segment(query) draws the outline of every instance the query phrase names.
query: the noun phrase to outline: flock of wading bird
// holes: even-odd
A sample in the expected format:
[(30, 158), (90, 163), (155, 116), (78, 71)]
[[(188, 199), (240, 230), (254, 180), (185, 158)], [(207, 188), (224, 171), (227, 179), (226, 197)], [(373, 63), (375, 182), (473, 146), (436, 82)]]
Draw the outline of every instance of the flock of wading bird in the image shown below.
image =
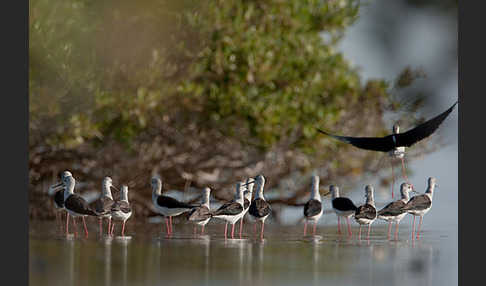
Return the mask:
[[(423, 216), (431, 209), (434, 190), (437, 185), (435, 177), (430, 177), (426, 180), (428, 185), (425, 193), (410, 197), (409, 192), (417, 193), (412, 184), (408, 182), (404, 163), (405, 147), (409, 147), (432, 134), (452, 111), (457, 102), (448, 109), (448, 110), (404, 133), (399, 133), (398, 125), (393, 125), (393, 134), (383, 137), (349, 137), (333, 135), (323, 131), (319, 131), (334, 138), (362, 149), (385, 152), (389, 154), (392, 159), (397, 158), (402, 160), (402, 174), (406, 181), (400, 185), (400, 199), (391, 202), (379, 211), (375, 207), (373, 186), (369, 185), (365, 187), (365, 204), (357, 207), (351, 199), (339, 196), (339, 187), (330, 184), (329, 191), (324, 196), (331, 194), (332, 209), (336, 213), (338, 221), (338, 233), (341, 234), (341, 217), (346, 219), (348, 235), (352, 236), (349, 220), (352, 216), (359, 225), (359, 239), (361, 239), (361, 229), (363, 225), (368, 227), (367, 239), (369, 240), (371, 224), (377, 219), (388, 221), (388, 239), (390, 239), (391, 225), (396, 222), (394, 239), (398, 240), (398, 224), (408, 214), (413, 215), (412, 239), (419, 239)], [(231, 224), (231, 238), (234, 238), (235, 224), (240, 221), (239, 237), (241, 238), (245, 213), (249, 213), (254, 220), (254, 235), (256, 235), (257, 222), (261, 222), (260, 239), (263, 239), (265, 220), (271, 213), (271, 207), (264, 197), (265, 176), (259, 175), (244, 182), (237, 182), (235, 195), (233, 200), (225, 203), (216, 210), (210, 210), (210, 187), (202, 189), (202, 202), (198, 204), (188, 204), (162, 194), (162, 180), (157, 176), (151, 178), (152, 195), (152, 202), (157, 212), (165, 218), (166, 231), (168, 238), (173, 234), (172, 217), (188, 212), (187, 220), (194, 224), (194, 234), (197, 225), (201, 226), (201, 234), (203, 234), (205, 225), (213, 218), (225, 221), (224, 237), (227, 238), (228, 224)], [(105, 177), (102, 182), (102, 194), (97, 200), (90, 204), (82, 197), (74, 193), (75, 180), (71, 172), (65, 170), (61, 175), (61, 181), (51, 186), (48, 191), (49, 195), (53, 197), (56, 208), (60, 210), (67, 210), (65, 232), (69, 236), (69, 219), (71, 215), (74, 226), (74, 235), (77, 235), (76, 217), (82, 218), (86, 237), (88, 237), (85, 216), (92, 216), (97, 217), (99, 221), (99, 232), (102, 236), (102, 218), (108, 219), (107, 236), (113, 236), (116, 220), (122, 223), (121, 236), (124, 237), (125, 225), (132, 213), (128, 198), (128, 187), (124, 184), (120, 190), (114, 186), (110, 177)], [(306, 235), (308, 222), (313, 222), (313, 234), (316, 234), (316, 226), (323, 213), (318, 176), (312, 176), (311, 183), (310, 198), (304, 206), (304, 236)], [(119, 200), (114, 200), (111, 191), (111, 187), (120, 192)], [(420, 222), (415, 236), (415, 217), (420, 216)], [(392, 160), (392, 200), (394, 183), (393, 164)]]

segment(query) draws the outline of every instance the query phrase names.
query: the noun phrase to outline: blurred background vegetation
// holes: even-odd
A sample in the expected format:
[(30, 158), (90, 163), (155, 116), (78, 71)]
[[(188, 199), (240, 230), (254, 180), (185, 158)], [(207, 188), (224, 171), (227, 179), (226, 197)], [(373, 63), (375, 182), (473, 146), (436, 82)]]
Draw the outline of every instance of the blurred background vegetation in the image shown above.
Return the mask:
[[(317, 127), (339, 134), (363, 136), (381, 136), (389, 132), (393, 122), (385, 121), (386, 113), (404, 111), (398, 121), (407, 127), (424, 119), (413, 114), (423, 104), (425, 95), (419, 92), (403, 92), (424, 72), (409, 66), (392, 79), (363, 79), (358, 69), (350, 64), (346, 56), (337, 48), (347, 29), (358, 19), (362, 3), (351, 0), (322, 1), (312, 0), (290, 1), (273, 0), (263, 1), (158, 1), (32, 0), (29, 11), (29, 144), (30, 216), (43, 218), (55, 216), (44, 192), (62, 170), (70, 169), (78, 180), (77, 191), (100, 190), (102, 176), (112, 176), (116, 185), (128, 184), (137, 217), (152, 215), (149, 179), (154, 174), (161, 174), (165, 189), (186, 190), (210, 186), (216, 199), (223, 200), (232, 199), (234, 182), (262, 173), (267, 177), (267, 187), (278, 191), (273, 202), (297, 206), (306, 195), (311, 173), (320, 175), (322, 187), (345, 180), (351, 181), (366, 175), (376, 175), (381, 168), (390, 169), (379, 153), (359, 151), (315, 132)], [(434, 145), (418, 147), (419, 152), (431, 151)]]

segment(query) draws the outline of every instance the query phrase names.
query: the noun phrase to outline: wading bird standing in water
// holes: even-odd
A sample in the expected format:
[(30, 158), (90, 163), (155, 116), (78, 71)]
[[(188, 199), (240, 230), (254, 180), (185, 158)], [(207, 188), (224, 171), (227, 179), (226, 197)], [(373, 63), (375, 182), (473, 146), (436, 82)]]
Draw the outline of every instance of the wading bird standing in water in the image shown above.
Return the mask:
[(249, 213), (256, 219), (255, 223), (255, 227), (258, 220), (261, 222), (261, 228), (260, 239), (263, 240), (264, 229), (264, 225), (265, 219), (269, 216), (271, 212), (271, 208), (269, 203), (265, 199), (263, 195), (264, 186), (265, 182), (265, 179), (263, 175), (259, 175), (255, 178), (256, 190), (255, 198), (252, 202), (249, 208)]
[(127, 220), (129, 219), (132, 214), (132, 210), (129, 203), (128, 198), (128, 185), (123, 185), (120, 192), (120, 200), (115, 201), (111, 208), (111, 216), (110, 220), (112, 219), (114, 220), (112, 226), (110, 234), (113, 235), (115, 225), (115, 221), (122, 221), (122, 226), (121, 235), (124, 236), (125, 225)]
[(96, 200), (92, 205), (93, 208), (98, 215), (99, 225), (99, 229), (100, 237), (102, 234), (102, 224), (103, 218), (107, 218), (109, 223), (108, 224), (107, 236), (111, 234), (111, 219), (112, 221), (111, 209), (114, 203), (113, 197), (111, 191), (111, 187), (115, 188), (112, 183), (112, 179), (109, 177), (105, 177), (102, 182), (102, 193), (99, 199)]
[(321, 217), (323, 212), (321, 200), (321, 196), (319, 192), (319, 176), (312, 176), (311, 189), (311, 196), (308, 202), (304, 206), (304, 215), (305, 219), (304, 230), (304, 237), (306, 234), (308, 221), (314, 221), (313, 229), (313, 233), (315, 236), (317, 222)]
[(409, 192), (413, 190), (411, 184), (407, 183), (402, 183), (400, 191), (401, 193), (401, 199), (390, 203), (378, 212), (378, 218), (388, 221), (389, 224), (388, 229), (388, 233), (387, 237), (390, 238), (391, 224), (396, 221), (395, 236), (395, 240), (399, 239), (398, 238), (398, 229), (399, 223), (407, 213), (404, 208), (409, 200)]
[(158, 177), (154, 177), (151, 179), (152, 193), (152, 201), (155, 207), (159, 213), (165, 217), (166, 224), (167, 230), (167, 236), (171, 235), (173, 231), (172, 228), (172, 217), (177, 216), (183, 213), (190, 211), (195, 207), (200, 205), (193, 205), (181, 202), (171, 197), (162, 195), (162, 181)]
[(248, 178), (245, 185), (246, 185), (247, 189), (247, 190), (244, 191), (244, 212), (240, 220), (239, 236), (241, 239), (242, 234), (244, 218), (249, 209), (251, 202), (252, 199), (253, 185), (254, 187), (253, 182), (250, 178)]
[(434, 177), (428, 177), (428, 187), (425, 193), (412, 197), (407, 203), (404, 208), (405, 211), (413, 215), (413, 219), (412, 234), (412, 239), (414, 239), (415, 221), (415, 217), (418, 216), (420, 217), (420, 221), (417, 232), (416, 237), (419, 240), (420, 231), (424, 215), (431, 209), (434, 190), (438, 185)]
[(361, 231), (362, 225), (368, 225), (368, 233), (367, 238), (369, 241), (371, 224), (374, 222), (377, 217), (377, 212), (374, 201), (374, 188), (370, 185), (365, 186), (365, 193), (366, 203), (358, 207), (355, 213), (355, 219), (360, 225), (358, 239), (361, 240)]
[(210, 191), (211, 191), (209, 187), (205, 187), (203, 190), (202, 202), (201, 206), (193, 208), (190, 213), (188, 219), (190, 221), (194, 223), (194, 235), (196, 232), (196, 225), (200, 225), (201, 227), (201, 235), (204, 234), (204, 228), (205, 226), (209, 221), (211, 217), (210, 210)]
[(349, 217), (355, 214), (357, 208), (353, 202), (348, 198), (344, 197), (340, 197), (339, 192), (339, 187), (332, 185), (330, 187), (330, 191), (332, 198), (332, 207), (336, 214), (338, 219), (338, 233), (341, 234), (340, 225), (340, 217), (345, 217), (346, 219), (348, 231), (348, 235), (352, 237), (352, 234), (350, 226)]
[(232, 225), (231, 238), (234, 238), (234, 226), (237, 221), (243, 216), (244, 212), (244, 196), (243, 192), (242, 183), (238, 182), (236, 185), (236, 198), (232, 201), (224, 204), (219, 208), (211, 214), (211, 216), (226, 221), (224, 234), (226, 240), (227, 236), (227, 228), (229, 222)]
[(383, 152), (387, 152), (392, 159), (391, 163), (392, 167), (392, 175), (393, 179), (392, 184), (392, 199), (394, 196), (393, 191), (393, 187), (395, 180), (393, 172), (393, 159), (396, 158), (400, 159), (402, 164), (402, 173), (404, 178), (408, 183), (408, 178), (406, 174), (404, 159), (405, 153), (405, 147), (410, 147), (414, 144), (428, 137), (434, 133), (447, 116), (451, 113), (458, 102), (455, 102), (449, 109), (429, 120), (404, 133), (399, 133), (399, 127), (396, 123), (393, 127), (393, 134), (383, 137), (350, 137), (334, 135), (318, 129), (318, 131), (341, 141), (362, 149)]
[[(55, 213), (56, 217), (56, 221), (59, 225), (60, 231), (62, 234), (62, 213), (60, 218), (59, 216), (59, 212), (65, 210), (64, 205), (64, 191), (65, 187), (63, 181), (65, 177), (72, 176), (72, 174), (68, 171), (64, 171), (61, 175), (61, 182), (59, 182), (55, 184), (50, 186), (48, 190), (48, 195), (52, 197), (53, 197), (54, 207), (55, 205), (56, 211)], [(67, 220), (69, 215), (67, 212)]]
[[(88, 237), (88, 232), (85, 221), (85, 217), (89, 215), (92, 216), (97, 216), (98, 214), (93, 211), (89, 206), (85, 199), (78, 195), (74, 194), (75, 180), (73, 176), (68, 176), (63, 179), (65, 188), (64, 193), (64, 206), (68, 214), (73, 217), (73, 222), (75, 229), (75, 235), (77, 234), (76, 223), (75, 217), (81, 217), (83, 221), (84, 228), (86, 237)], [(67, 216), (66, 227), (66, 235), (69, 235), (68, 226), (69, 220)]]

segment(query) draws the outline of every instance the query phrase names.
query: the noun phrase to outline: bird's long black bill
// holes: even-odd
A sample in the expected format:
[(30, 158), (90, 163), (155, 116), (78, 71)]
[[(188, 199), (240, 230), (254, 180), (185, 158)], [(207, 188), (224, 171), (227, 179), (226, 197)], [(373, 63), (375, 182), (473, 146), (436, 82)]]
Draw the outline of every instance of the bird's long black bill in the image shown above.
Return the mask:
[(241, 184), (241, 186), (246, 186), (252, 184), (256, 182), (255, 180), (248, 182), (244, 184)]
[(120, 190), (113, 185), (109, 186), (113, 188), (117, 191), (120, 192)]

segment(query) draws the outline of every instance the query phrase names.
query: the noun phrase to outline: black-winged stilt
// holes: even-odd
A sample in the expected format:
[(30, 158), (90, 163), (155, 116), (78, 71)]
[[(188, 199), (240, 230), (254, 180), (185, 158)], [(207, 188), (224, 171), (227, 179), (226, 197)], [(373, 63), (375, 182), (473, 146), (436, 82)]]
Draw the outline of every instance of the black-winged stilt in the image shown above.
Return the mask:
[(367, 238), (369, 241), (371, 224), (374, 222), (377, 217), (377, 211), (375, 206), (374, 197), (374, 188), (370, 185), (365, 186), (365, 196), (366, 200), (365, 204), (358, 207), (355, 213), (354, 217), (356, 221), (360, 225), (358, 239), (361, 240), (361, 231), (362, 225), (368, 225), (368, 233)]
[(411, 184), (407, 183), (402, 183), (400, 189), (401, 195), (401, 199), (388, 204), (382, 209), (378, 213), (378, 218), (385, 220), (389, 222), (388, 231), (388, 239), (390, 236), (391, 225), (394, 221), (396, 223), (395, 234), (395, 240), (399, 239), (398, 238), (398, 227), (399, 223), (407, 213), (404, 209), (405, 206), (409, 200), (409, 192), (413, 190)]
[(309, 200), (304, 206), (304, 215), (305, 219), (304, 232), (304, 236), (306, 235), (307, 225), (308, 221), (314, 221), (313, 229), (313, 233), (315, 236), (317, 222), (322, 215), (323, 211), (321, 200), (321, 196), (319, 192), (319, 176), (313, 175), (311, 181), (311, 195)]
[[(85, 233), (86, 237), (88, 237), (88, 232), (85, 221), (85, 217), (89, 215), (92, 216), (98, 216), (89, 206), (85, 199), (78, 195), (74, 194), (75, 180), (73, 176), (68, 176), (63, 179), (65, 187), (64, 196), (64, 206), (68, 214), (73, 217), (73, 221), (75, 228), (75, 235), (77, 232), (76, 228), (76, 224), (75, 217), (81, 217), (83, 221)], [(66, 235), (69, 233), (68, 228), (68, 224), (69, 220), (67, 218), (66, 225)]]
[(330, 191), (332, 198), (332, 207), (336, 214), (338, 219), (338, 233), (341, 234), (340, 225), (340, 217), (345, 217), (346, 219), (348, 231), (349, 236), (353, 235), (352, 234), (349, 221), (349, 217), (355, 214), (357, 208), (355, 204), (348, 198), (344, 197), (340, 197), (339, 192), (339, 188), (334, 185), (330, 185)]
[(122, 221), (122, 226), (121, 235), (124, 236), (125, 225), (127, 220), (132, 216), (132, 210), (129, 203), (128, 196), (128, 185), (122, 185), (120, 192), (120, 199), (115, 201), (111, 208), (111, 219), (114, 219), (111, 231), (111, 235), (113, 235), (115, 225), (115, 221)]
[(104, 177), (102, 183), (102, 192), (100, 197), (96, 201), (92, 203), (92, 207), (94, 211), (98, 214), (99, 225), (99, 229), (100, 236), (102, 233), (102, 224), (103, 218), (107, 218), (109, 222), (108, 226), (107, 235), (110, 235), (111, 223), (112, 218), (111, 215), (111, 209), (114, 203), (113, 197), (110, 188), (113, 187), (112, 180), (110, 177)]
[(153, 177), (151, 180), (152, 190), (152, 201), (155, 207), (161, 215), (163, 215), (165, 218), (167, 229), (167, 235), (171, 235), (173, 231), (172, 230), (172, 217), (177, 216), (181, 214), (189, 211), (193, 208), (199, 205), (193, 205), (182, 202), (168, 196), (162, 195), (162, 183), (161, 179), (157, 177)]
[(415, 222), (415, 217), (418, 216), (420, 217), (420, 221), (418, 229), (416, 236), (419, 240), (420, 231), (424, 215), (431, 209), (432, 205), (433, 195), (435, 187), (438, 187), (438, 184), (436, 182), (436, 178), (432, 177), (428, 177), (428, 186), (424, 194), (422, 194), (412, 197), (407, 203), (404, 208), (405, 211), (412, 214), (413, 218), (412, 235), (412, 239), (414, 238)]
[(210, 210), (210, 191), (211, 191), (209, 187), (205, 187), (203, 190), (202, 202), (201, 206), (193, 208), (189, 214), (188, 219), (190, 221), (194, 223), (195, 224), (194, 229), (194, 234), (196, 231), (196, 225), (200, 225), (201, 227), (201, 236), (204, 232), (204, 228), (205, 226), (209, 221), (211, 217)]
[[(405, 179), (408, 183), (408, 178), (406, 174), (404, 161), (405, 147), (410, 147), (414, 144), (428, 137), (434, 133), (449, 114), (451, 113), (458, 102), (455, 102), (452, 106), (442, 113), (431, 119), (403, 133), (399, 133), (399, 127), (396, 123), (393, 127), (393, 133), (384, 137), (351, 137), (334, 135), (319, 129), (317, 130), (320, 132), (341, 141), (362, 149), (375, 151), (386, 152), (393, 158), (397, 158), (401, 159), (402, 165), (402, 172)], [(394, 197), (393, 192), (393, 186), (395, 181), (393, 171), (393, 160), (392, 163), (392, 174), (393, 178), (392, 187), (392, 198)]]
[(232, 201), (224, 204), (219, 208), (211, 214), (211, 216), (226, 221), (225, 228), (225, 240), (227, 236), (227, 227), (228, 223), (232, 225), (231, 237), (234, 238), (234, 224), (241, 218), (244, 213), (244, 196), (243, 192), (242, 183), (238, 182), (236, 185), (236, 198)]
[(264, 225), (265, 219), (269, 216), (271, 212), (271, 208), (269, 203), (265, 199), (263, 193), (264, 189), (265, 179), (263, 175), (258, 175), (255, 179), (255, 189), (256, 187), (255, 195), (255, 199), (252, 201), (248, 211), (250, 215), (252, 215), (256, 219), (255, 226), (258, 220), (261, 222), (261, 228), (260, 239), (264, 240), (263, 239), (264, 229)]

